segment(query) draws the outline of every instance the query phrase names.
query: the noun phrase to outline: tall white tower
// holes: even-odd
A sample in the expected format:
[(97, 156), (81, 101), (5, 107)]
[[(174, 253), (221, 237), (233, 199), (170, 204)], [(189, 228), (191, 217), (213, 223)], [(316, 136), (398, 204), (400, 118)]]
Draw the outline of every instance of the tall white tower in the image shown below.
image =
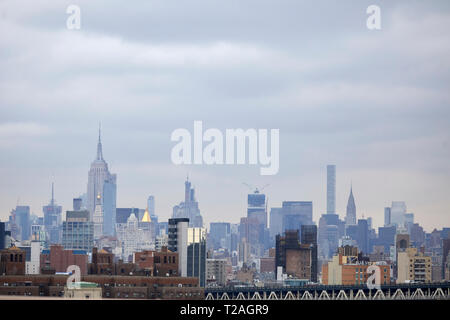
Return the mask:
[[(99, 193), (101, 196), (101, 203), (103, 207), (104, 214), (104, 218), (106, 220), (105, 226), (109, 229), (113, 228), (115, 217), (116, 197), (115, 193), (116, 185), (116, 175), (109, 172), (107, 162), (103, 159), (101, 137), (101, 130), (99, 127), (99, 133), (96, 158), (92, 163), (88, 174), (87, 197), (87, 208), (90, 213), (90, 218), (92, 222), (96, 204), (96, 199)], [(108, 188), (104, 188), (106, 183)], [(111, 234), (111, 231), (107, 232)]]
[(94, 240), (98, 240), (103, 234), (103, 222), (104, 216), (102, 203), (100, 194), (99, 192), (96, 199), (96, 203), (95, 210), (93, 215), (94, 233)]
[(334, 165), (327, 165), (327, 214), (335, 214), (336, 212), (335, 199), (336, 201), (336, 166)]

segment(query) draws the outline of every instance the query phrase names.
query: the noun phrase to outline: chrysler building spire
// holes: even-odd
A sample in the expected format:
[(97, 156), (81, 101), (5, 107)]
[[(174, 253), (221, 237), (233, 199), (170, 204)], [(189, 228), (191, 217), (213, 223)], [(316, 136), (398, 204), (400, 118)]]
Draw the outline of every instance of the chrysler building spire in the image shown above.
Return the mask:
[(352, 190), (352, 184), (349, 197), (347, 205), (346, 216), (346, 225), (355, 225), (356, 223), (356, 209), (355, 202)]

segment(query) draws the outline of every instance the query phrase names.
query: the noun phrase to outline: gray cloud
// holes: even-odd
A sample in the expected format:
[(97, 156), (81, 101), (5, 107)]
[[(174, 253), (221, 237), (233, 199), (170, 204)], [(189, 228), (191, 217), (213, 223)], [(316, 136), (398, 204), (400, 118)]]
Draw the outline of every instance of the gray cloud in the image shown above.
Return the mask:
[[(72, 1), (34, 1), (32, 7), (27, 1), (0, 2), (0, 171), (1, 219), (5, 219), (18, 200), (31, 205), (35, 213), (41, 214), (41, 206), (48, 201), (50, 180), (56, 180), (58, 201), (69, 210), (72, 198), (85, 191), (89, 164), (94, 158), (98, 122), (102, 121), (104, 153), (112, 171), (118, 173), (118, 206), (144, 206), (147, 194), (156, 194), (158, 212), (166, 219), (183, 196), (183, 179), (188, 171), (198, 190), (197, 195), (207, 222), (218, 220), (237, 220), (245, 214), (246, 188), (240, 183), (271, 184), (267, 191), (271, 206), (279, 206), (283, 200), (313, 200), (315, 221), (325, 210), (325, 164), (336, 163), (338, 171), (338, 210), (343, 214), (352, 179), (359, 214), (372, 215), (376, 224), (382, 224), (382, 208), (394, 200), (406, 200), (409, 209), (426, 228), (448, 226), (450, 179), (449, 89), (450, 63), (450, 4), (446, 1), (378, 1), (382, 11), (382, 31), (368, 31), (365, 26), (365, 10), (373, 1), (285, 1), (136, 1), (131, 5), (116, 1), (78, 1), (82, 11), (82, 27), (80, 31), (65, 30), (66, 8)], [(170, 133), (181, 126), (192, 130), (193, 120), (203, 120), (205, 127), (230, 128), (281, 128), (280, 173), (273, 177), (261, 177), (257, 167), (176, 167), (170, 163)]]

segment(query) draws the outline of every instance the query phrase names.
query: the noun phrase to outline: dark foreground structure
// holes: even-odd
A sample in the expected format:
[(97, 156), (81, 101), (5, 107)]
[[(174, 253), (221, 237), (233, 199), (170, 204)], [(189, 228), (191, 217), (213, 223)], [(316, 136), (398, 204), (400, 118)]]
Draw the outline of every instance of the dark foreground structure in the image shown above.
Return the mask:
[[(96, 283), (102, 288), (102, 298), (108, 298), (131, 299), (178, 299), (203, 300), (205, 297), (204, 292), (204, 288), (198, 286), (198, 278), (176, 277), (159, 277), (137, 276), (114, 276), (92, 275), (81, 276), (81, 281), (87, 282)], [(25, 296), (48, 297), (64, 297), (64, 289), (69, 275), (8, 275), (6, 276), (0, 276), (0, 295), (5, 296)]]
[(254, 287), (224, 288), (207, 288), (205, 291), (206, 300), (312, 300), (413, 300), (450, 300), (450, 282), (440, 282), (442, 283), (417, 284), (381, 285), (379, 289), (370, 289), (366, 286), (320, 285), (308, 285), (296, 287), (264, 287), (258, 288)]

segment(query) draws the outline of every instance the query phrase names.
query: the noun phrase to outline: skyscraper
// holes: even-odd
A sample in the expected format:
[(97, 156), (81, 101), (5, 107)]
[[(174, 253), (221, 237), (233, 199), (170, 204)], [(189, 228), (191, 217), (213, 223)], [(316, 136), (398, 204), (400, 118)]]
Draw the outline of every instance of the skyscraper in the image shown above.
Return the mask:
[(282, 232), (286, 232), (288, 230), (300, 230), (302, 225), (312, 225), (313, 223), (312, 219), (313, 211), (313, 203), (310, 201), (282, 201)]
[(99, 192), (96, 198), (96, 204), (93, 216), (94, 232), (94, 240), (98, 240), (103, 234), (103, 218), (104, 218), (102, 202), (100, 193)]
[(147, 203), (148, 209), (150, 216), (151, 217), (155, 215), (155, 199), (153, 195), (150, 195), (148, 198)]
[(328, 165), (327, 168), (327, 214), (335, 214), (336, 212), (335, 206), (336, 196), (336, 166), (334, 165)]
[(188, 265), (187, 257), (188, 233), (189, 219), (185, 218), (173, 218), (168, 220), (168, 250), (174, 252), (178, 252), (178, 262), (179, 268), (178, 272), (180, 276), (185, 277), (187, 276), (187, 263)]
[(385, 207), (384, 212), (384, 225), (385, 227), (389, 227), (391, 224), (391, 208), (389, 207)]
[(225, 248), (231, 251), (231, 230), (230, 223), (224, 222), (211, 222), (210, 225), (209, 239), (212, 242), (207, 244), (211, 246), (215, 250), (222, 248)]
[(20, 240), (29, 240), (30, 238), (31, 229), (30, 218), (30, 207), (28, 206), (16, 206), (15, 213), (15, 217), (16, 223), (19, 228)]
[(90, 215), (88, 211), (84, 210), (85, 211), (66, 211), (66, 221), (63, 222), (63, 235), (62, 244), (65, 249), (77, 249), (84, 250), (90, 252), (92, 249), (94, 242), (94, 230), (93, 223), (90, 219)]
[(267, 217), (266, 202), (266, 198), (265, 194), (261, 194), (258, 189), (256, 189), (253, 194), (248, 194), (248, 200), (247, 217), (250, 218), (256, 218), (259, 222), (261, 224), (266, 228), (267, 228)]
[(187, 247), (187, 277), (197, 277), (199, 281), (199, 286), (204, 287), (205, 286), (206, 270), (206, 230), (203, 228), (188, 228)]
[(319, 220), (318, 234), (319, 256), (323, 259), (327, 259), (333, 256), (337, 248), (339, 243), (339, 239), (345, 235), (345, 222), (339, 219), (339, 216), (336, 214), (323, 214)]
[(369, 236), (368, 232), (369, 232), (367, 220), (365, 219), (360, 219), (358, 220), (357, 239), (357, 244), (360, 252), (361, 251), (366, 255), (370, 253), (369, 250)]
[(346, 212), (346, 226), (353, 225), (357, 224), (356, 223), (356, 208), (353, 193), (351, 188), (350, 194), (348, 200)]
[(113, 235), (114, 231), (116, 210), (116, 174), (110, 174), (107, 163), (103, 158), (101, 138), (101, 132), (99, 128), (99, 134), (96, 159), (92, 163), (88, 175), (87, 198), (87, 208), (90, 214), (90, 219), (92, 222), (95, 209), (97, 195), (100, 194), (103, 208), (103, 233), (106, 235)]
[(54, 197), (54, 185), (52, 182), (52, 191), (50, 203), (47, 206), (43, 206), (44, 222), (45, 230), (47, 234), (47, 245), (56, 244), (61, 244), (62, 228), (62, 206), (57, 206)]
[(187, 178), (185, 182), (185, 200), (178, 205), (173, 207), (173, 213), (172, 218), (189, 218), (189, 227), (203, 227), (203, 219), (200, 213), (199, 207), (195, 197), (195, 189), (191, 187), (191, 183)]
[(267, 222), (267, 217), (266, 198), (265, 194), (261, 194), (257, 188), (252, 194), (248, 194), (247, 201), (247, 219), (243, 221), (248, 222), (244, 228), (250, 228), (249, 235), (252, 234), (253, 236), (246, 237), (247, 242), (250, 244), (251, 251), (258, 256), (263, 254), (266, 241), (266, 234), (268, 237)]
[(283, 212), (282, 208), (271, 208), (270, 213), (270, 222), (269, 231), (271, 239), (271, 241), (274, 241), (277, 234), (280, 234), (284, 231), (282, 230), (283, 224)]
[(301, 243), (310, 245), (311, 251), (311, 282), (317, 282), (318, 264), (318, 259), (317, 226), (315, 225), (301, 225)]
[(404, 227), (406, 210), (406, 206), (405, 202), (401, 201), (393, 201), (392, 204), (390, 212), (391, 212), (391, 223), (397, 226), (398, 227)]

